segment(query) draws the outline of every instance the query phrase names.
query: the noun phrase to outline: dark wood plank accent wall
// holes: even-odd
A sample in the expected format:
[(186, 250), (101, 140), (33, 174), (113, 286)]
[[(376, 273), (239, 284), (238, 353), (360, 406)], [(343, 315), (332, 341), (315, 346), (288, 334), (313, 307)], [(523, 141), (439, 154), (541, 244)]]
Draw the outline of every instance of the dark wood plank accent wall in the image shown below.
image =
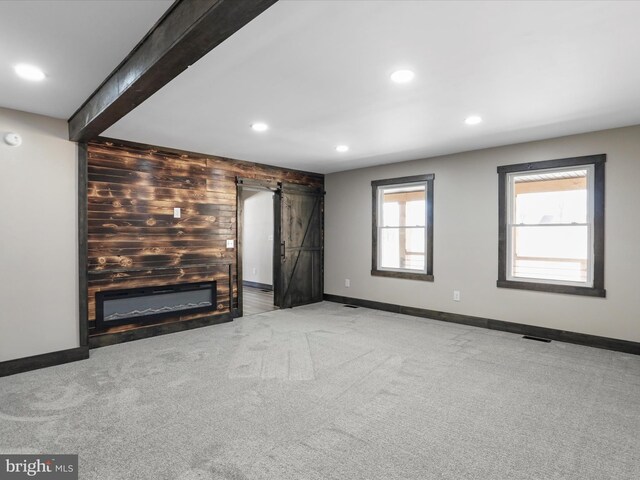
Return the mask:
[[(290, 170), (247, 162), (108, 139), (99, 139), (89, 143), (87, 148), (88, 162), (88, 320), (90, 336), (115, 333), (146, 327), (131, 325), (113, 327), (105, 332), (95, 332), (95, 294), (99, 291), (211, 280), (217, 280), (218, 314), (227, 314), (237, 308), (237, 250), (226, 248), (226, 240), (233, 239), (238, 244), (236, 223), (237, 203), (236, 177), (280, 181), (323, 188), (324, 175)], [(157, 323), (177, 322), (210, 315), (206, 313), (170, 318)], [(173, 207), (181, 207), (181, 218), (173, 218)]]

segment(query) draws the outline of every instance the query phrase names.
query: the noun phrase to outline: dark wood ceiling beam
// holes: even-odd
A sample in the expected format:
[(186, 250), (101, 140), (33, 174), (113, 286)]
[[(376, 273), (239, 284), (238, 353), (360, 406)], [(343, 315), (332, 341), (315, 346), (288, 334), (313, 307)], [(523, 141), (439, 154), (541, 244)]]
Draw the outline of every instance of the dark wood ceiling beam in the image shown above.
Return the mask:
[[(96, 137), (118, 121), (202, 57), (278, 1), (275, 0), (177, 0), (146, 36), (85, 102), (69, 120), (69, 137), (71, 141), (85, 142)], [(117, 36), (117, 26), (113, 33)]]

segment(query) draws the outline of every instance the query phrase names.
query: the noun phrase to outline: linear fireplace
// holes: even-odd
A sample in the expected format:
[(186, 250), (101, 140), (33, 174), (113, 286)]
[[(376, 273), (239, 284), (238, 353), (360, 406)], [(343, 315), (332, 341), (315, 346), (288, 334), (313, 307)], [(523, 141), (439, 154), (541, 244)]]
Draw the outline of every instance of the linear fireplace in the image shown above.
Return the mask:
[(147, 322), (165, 317), (178, 315), (212, 311), (216, 310), (216, 281), (211, 281), (203, 282), (107, 291), (96, 293), (96, 327), (99, 331), (115, 325)]

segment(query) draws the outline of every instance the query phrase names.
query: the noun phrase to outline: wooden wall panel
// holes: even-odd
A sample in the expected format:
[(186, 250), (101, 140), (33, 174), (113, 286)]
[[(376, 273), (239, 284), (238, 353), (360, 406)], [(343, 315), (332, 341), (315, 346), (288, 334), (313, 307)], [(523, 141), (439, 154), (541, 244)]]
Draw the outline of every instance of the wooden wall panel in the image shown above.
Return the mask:
[[(107, 139), (99, 139), (88, 144), (88, 236), (88, 319), (90, 335), (119, 332), (143, 327), (132, 325), (114, 327), (106, 332), (95, 332), (95, 294), (100, 291), (211, 280), (217, 280), (218, 311), (221, 315), (237, 307), (237, 251), (226, 249), (226, 240), (233, 239), (237, 246), (237, 177), (274, 181), (284, 181), (304, 185), (323, 186), (325, 179), (322, 175), (181, 151)], [(182, 321), (211, 314), (205, 313), (166, 319), (159, 323)], [(173, 218), (173, 207), (181, 207), (181, 219)]]

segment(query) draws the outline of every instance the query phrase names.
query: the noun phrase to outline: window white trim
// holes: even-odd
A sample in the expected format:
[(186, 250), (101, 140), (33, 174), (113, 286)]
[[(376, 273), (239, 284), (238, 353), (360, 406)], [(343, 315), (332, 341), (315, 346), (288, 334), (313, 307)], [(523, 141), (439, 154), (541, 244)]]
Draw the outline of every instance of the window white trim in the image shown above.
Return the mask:
[[(427, 214), (428, 189), (429, 189), (428, 181), (424, 181), (383, 185), (377, 186), (377, 217), (378, 221), (376, 226), (378, 235), (377, 250), (377, 260), (378, 270), (392, 272), (416, 273), (427, 274), (428, 269), (427, 260), (427, 250), (428, 246), (427, 225), (428, 221)], [(418, 269), (382, 267), (381, 263), (382, 245), (381, 236), (383, 229), (400, 229), (402, 228), (406, 229), (417, 228), (424, 230), (424, 269)], [(384, 196), (382, 193), (386, 190), (397, 188), (408, 188), (416, 186), (424, 187), (425, 217), (423, 226), (384, 226), (384, 216), (383, 212)]]
[[(590, 288), (594, 286), (594, 259), (595, 255), (594, 238), (594, 208), (595, 202), (594, 173), (594, 164), (567, 167), (551, 168), (532, 171), (517, 171), (507, 173), (505, 177), (507, 194), (507, 203), (506, 232), (507, 240), (506, 279), (510, 281), (586, 287)], [(551, 279), (517, 276), (513, 275), (513, 261), (515, 256), (514, 252), (513, 231), (514, 226), (522, 227), (559, 226), (586, 226), (588, 237), (587, 266), (587, 278), (586, 282), (566, 281)], [(514, 178), (529, 175), (539, 175), (547, 173), (554, 173), (577, 170), (586, 170), (587, 174), (587, 223), (539, 224), (515, 224), (515, 205)]]

